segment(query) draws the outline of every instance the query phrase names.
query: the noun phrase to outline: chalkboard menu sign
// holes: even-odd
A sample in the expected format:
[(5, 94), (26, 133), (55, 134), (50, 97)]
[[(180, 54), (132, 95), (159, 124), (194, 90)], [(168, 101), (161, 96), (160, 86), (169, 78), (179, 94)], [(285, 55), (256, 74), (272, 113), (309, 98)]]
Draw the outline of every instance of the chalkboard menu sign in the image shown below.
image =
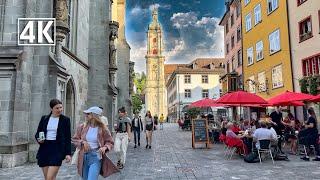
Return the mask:
[(205, 143), (207, 148), (208, 148), (209, 143), (208, 130), (208, 123), (206, 119), (197, 119), (192, 121), (192, 147), (195, 148), (195, 143)]

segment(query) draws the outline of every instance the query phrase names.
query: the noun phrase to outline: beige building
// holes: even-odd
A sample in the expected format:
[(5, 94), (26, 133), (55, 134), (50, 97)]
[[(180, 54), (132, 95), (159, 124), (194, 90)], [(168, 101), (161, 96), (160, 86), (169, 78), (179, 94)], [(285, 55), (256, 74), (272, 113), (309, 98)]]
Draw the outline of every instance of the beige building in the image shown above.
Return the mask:
[(158, 12), (156, 8), (152, 12), (152, 21), (148, 27), (147, 38), (147, 44), (146, 67), (146, 77), (147, 75), (145, 93), (146, 102), (145, 100), (146, 106), (146, 111), (150, 110), (151, 114), (160, 116), (162, 113), (166, 118), (167, 114), (167, 102), (165, 82), (164, 68), (164, 64), (165, 58), (162, 54), (163, 49), (162, 34), (161, 26), (158, 20)]
[[(319, 93), (319, 90), (315, 89), (315, 90), (310, 89), (310, 77), (312, 76), (317, 77), (318, 81), (315, 81), (319, 88), (320, 56), (320, 0), (298, 0), (296, 1), (288, 1), (288, 14), (289, 20), (290, 38), (291, 46), (292, 62), (293, 74), (294, 90), (298, 92), (307, 90), (308, 93)], [(302, 108), (298, 108), (298, 118), (301, 119), (303, 118), (302, 113)], [(304, 87), (301, 87), (300, 84), (303, 80), (306, 83), (302, 83)], [(309, 85), (307, 89), (305, 89), (305, 85)]]
[[(205, 98), (218, 99), (220, 96), (220, 75), (224, 73), (224, 69), (223, 65), (224, 59), (220, 58), (200, 58), (202, 59), (197, 59), (188, 64), (171, 65), (169, 64), (165, 65), (166, 72), (173, 72), (168, 77), (166, 84), (167, 88), (168, 104), (168, 113), (169, 121), (172, 122), (182, 117), (183, 117), (183, 112), (187, 109), (188, 105), (195, 101)], [(172, 67), (175, 67), (174, 71), (172, 71)]]

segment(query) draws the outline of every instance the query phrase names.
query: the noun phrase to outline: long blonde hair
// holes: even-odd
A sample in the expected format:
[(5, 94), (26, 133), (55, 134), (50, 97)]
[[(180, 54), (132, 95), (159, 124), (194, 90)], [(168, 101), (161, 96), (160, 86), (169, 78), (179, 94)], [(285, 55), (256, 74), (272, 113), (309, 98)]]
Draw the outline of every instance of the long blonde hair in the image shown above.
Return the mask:
[(95, 125), (93, 126), (97, 126), (103, 129), (105, 129), (105, 125), (104, 124), (101, 120), (100, 116), (96, 114), (92, 113), (91, 112), (92, 118), (87, 120), (86, 119), (85, 126), (86, 126), (90, 124)]

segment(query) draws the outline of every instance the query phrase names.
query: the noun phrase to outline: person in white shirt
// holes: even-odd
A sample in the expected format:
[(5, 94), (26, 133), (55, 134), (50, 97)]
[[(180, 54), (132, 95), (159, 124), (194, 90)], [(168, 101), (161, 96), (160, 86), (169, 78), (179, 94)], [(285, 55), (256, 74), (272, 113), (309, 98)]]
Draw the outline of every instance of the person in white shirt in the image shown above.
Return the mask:
[(260, 147), (259, 140), (267, 140), (276, 141), (277, 139), (277, 135), (272, 132), (272, 130), (268, 129), (267, 123), (265, 121), (261, 121), (259, 122), (261, 127), (261, 128), (256, 129), (253, 135), (253, 141), (256, 142), (256, 148), (259, 149)]
[(107, 129), (108, 127), (108, 118), (103, 115), (103, 107), (99, 107), (102, 111), (102, 113), (100, 117), (100, 119), (105, 125)]

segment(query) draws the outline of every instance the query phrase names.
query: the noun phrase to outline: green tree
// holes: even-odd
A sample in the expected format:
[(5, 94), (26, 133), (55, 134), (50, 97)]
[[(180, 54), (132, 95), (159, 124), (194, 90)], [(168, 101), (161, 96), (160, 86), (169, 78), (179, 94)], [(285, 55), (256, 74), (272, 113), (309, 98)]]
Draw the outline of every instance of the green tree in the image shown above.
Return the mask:
[(138, 94), (134, 94), (132, 97), (132, 101), (133, 111), (134, 113), (139, 112), (141, 111), (142, 107), (142, 101), (139, 95)]
[(144, 88), (145, 90), (146, 82), (146, 76), (144, 72), (140, 73), (142, 74), (136, 73), (135, 76), (134, 83), (136, 87), (137, 91), (136, 93), (139, 94), (143, 94)]
[(200, 108), (192, 108), (188, 109), (186, 113), (192, 118), (190, 119), (195, 119), (197, 116), (198, 115), (200, 114)]

